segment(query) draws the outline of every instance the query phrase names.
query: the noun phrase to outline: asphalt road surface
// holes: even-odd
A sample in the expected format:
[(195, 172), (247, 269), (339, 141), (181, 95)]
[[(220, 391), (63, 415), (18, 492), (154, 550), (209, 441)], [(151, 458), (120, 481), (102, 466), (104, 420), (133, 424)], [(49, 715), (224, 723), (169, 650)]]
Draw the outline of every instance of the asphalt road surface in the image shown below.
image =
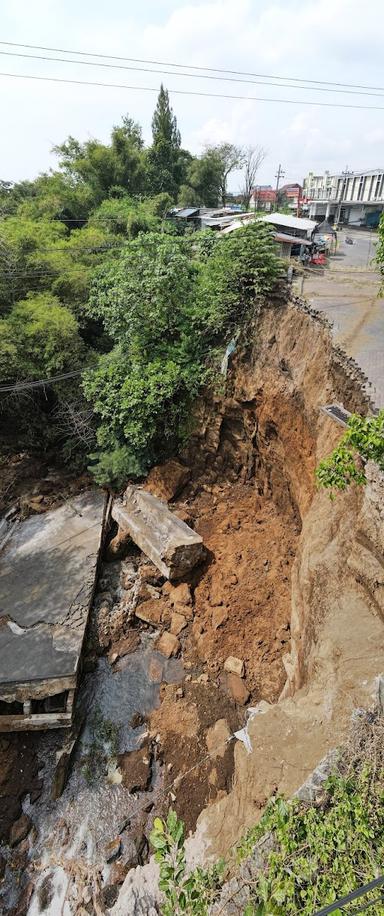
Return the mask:
[[(314, 308), (324, 311), (333, 324), (334, 339), (348, 354), (354, 358), (368, 377), (372, 386), (371, 395), (376, 406), (384, 409), (384, 302), (383, 293), (380, 289), (382, 279), (374, 264), (375, 251), (378, 239), (376, 233), (346, 229), (338, 233), (338, 251), (329, 261), (329, 267), (323, 272), (316, 273), (314, 269), (306, 272), (302, 294)], [(346, 236), (354, 240), (352, 245), (345, 243)]]

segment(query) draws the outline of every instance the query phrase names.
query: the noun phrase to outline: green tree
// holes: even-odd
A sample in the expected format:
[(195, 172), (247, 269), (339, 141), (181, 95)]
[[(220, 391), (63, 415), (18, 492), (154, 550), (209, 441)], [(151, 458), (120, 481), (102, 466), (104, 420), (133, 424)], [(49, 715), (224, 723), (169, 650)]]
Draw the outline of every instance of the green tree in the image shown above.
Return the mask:
[(74, 316), (66, 307), (62, 306), (57, 298), (48, 293), (31, 294), (24, 300), (18, 302), (7, 317), (0, 320), (0, 376), (3, 381), (28, 380), (43, 378), (83, 365), (85, 349), (78, 332), (78, 325)]
[(221, 205), (225, 207), (227, 200), (227, 192), (228, 178), (231, 172), (240, 168), (244, 165), (246, 158), (246, 154), (241, 147), (230, 143), (223, 142), (217, 145), (207, 146), (205, 155), (208, 157), (212, 167), (217, 175), (218, 187)]
[(106, 483), (110, 472), (115, 483), (118, 468), (120, 483), (131, 474), (145, 471), (148, 466), (172, 453), (184, 440), (188, 432), (192, 405), (199, 390), (211, 375), (215, 350), (248, 316), (257, 296), (263, 295), (270, 290), (279, 271), (279, 262), (274, 252), (273, 238), (265, 224), (246, 228), (225, 238), (218, 238), (212, 233), (197, 233), (191, 238), (171, 236), (166, 233), (148, 233), (128, 242), (117, 263), (100, 269), (92, 287), (89, 309), (94, 318), (103, 322), (106, 332), (115, 345), (113, 351), (101, 359), (97, 369), (86, 374), (84, 385), (85, 393), (99, 419), (97, 434), (99, 452), (94, 455), (94, 471), (97, 481)]
[(148, 152), (149, 184), (152, 194), (158, 194), (166, 191), (172, 198), (176, 199), (180, 184), (182, 175), (180, 151), (181, 140), (176, 118), (170, 105), (168, 91), (161, 85), (156, 107), (152, 121), (152, 133), (153, 141), (152, 146)]
[(218, 206), (222, 195), (222, 158), (212, 149), (207, 149), (205, 153), (200, 157), (195, 159), (191, 162), (187, 172), (186, 183), (180, 190), (179, 202), (183, 205), (198, 205), (212, 207)]

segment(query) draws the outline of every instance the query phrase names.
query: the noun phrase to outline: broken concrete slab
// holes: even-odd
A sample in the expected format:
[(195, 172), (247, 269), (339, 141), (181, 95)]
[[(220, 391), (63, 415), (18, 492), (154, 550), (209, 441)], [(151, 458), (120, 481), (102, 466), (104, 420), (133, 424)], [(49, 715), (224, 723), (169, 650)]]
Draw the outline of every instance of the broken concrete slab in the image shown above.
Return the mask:
[(34, 515), (16, 526), (0, 557), (0, 731), (54, 727), (70, 725), (82, 645), (94, 588), (105, 513), (105, 494), (92, 488), (59, 508), (41, 515)]
[(169, 510), (165, 503), (145, 490), (130, 485), (125, 492), (123, 499), (115, 501), (112, 510), (112, 515), (121, 529), (128, 531), (131, 537), (140, 548), (152, 561), (164, 576), (169, 579), (180, 579), (205, 558), (205, 552), (202, 538)]

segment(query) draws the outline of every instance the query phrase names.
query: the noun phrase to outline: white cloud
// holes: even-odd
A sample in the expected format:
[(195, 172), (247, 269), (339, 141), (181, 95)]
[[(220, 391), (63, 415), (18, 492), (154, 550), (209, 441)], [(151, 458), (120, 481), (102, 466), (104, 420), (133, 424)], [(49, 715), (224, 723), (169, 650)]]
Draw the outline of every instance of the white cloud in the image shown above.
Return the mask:
[[(316, 80), (382, 85), (381, 42), (382, 0), (370, 0), (368, 11), (363, 12), (360, 0), (159, 0), (147, 0), (141, 5), (129, 0), (117, 0), (109, 7), (101, 0), (34, 0), (6, 0), (0, 11), (0, 29), (5, 39), (140, 57), (176, 61), (185, 67), (192, 64)], [(198, 152), (206, 142), (228, 141), (259, 144), (269, 149), (259, 180), (272, 180), (278, 162), (282, 161), (289, 179), (300, 179), (309, 170), (338, 170), (348, 162), (350, 168), (382, 166), (383, 133), (381, 112), (305, 106), (304, 100), (339, 101), (347, 104), (376, 105), (381, 103), (368, 95), (340, 95), (287, 87), (210, 80), (119, 70), (112, 70), (3, 57), (1, 69), (22, 73), (34, 73), (158, 88), (161, 78), (168, 87), (227, 95), (295, 99), (295, 105), (171, 94), (185, 145)], [(2, 117), (3, 145), (0, 177), (30, 177), (52, 164), (49, 148), (70, 133), (83, 139), (90, 135), (106, 140), (111, 126), (127, 110), (143, 124), (146, 138), (150, 139), (150, 123), (157, 93), (1, 79), (4, 112)]]

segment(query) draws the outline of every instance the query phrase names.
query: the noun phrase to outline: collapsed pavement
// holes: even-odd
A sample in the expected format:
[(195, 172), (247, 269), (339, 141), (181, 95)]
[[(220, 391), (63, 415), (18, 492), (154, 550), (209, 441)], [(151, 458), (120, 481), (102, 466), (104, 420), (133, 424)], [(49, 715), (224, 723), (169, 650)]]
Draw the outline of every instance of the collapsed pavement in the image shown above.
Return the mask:
[(11, 731), (70, 726), (84, 637), (93, 595), (106, 514), (106, 500), (103, 492), (92, 488), (59, 508), (42, 515), (35, 515), (15, 525), (12, 534), (1, 555), (0, 572), (0, 731)]

